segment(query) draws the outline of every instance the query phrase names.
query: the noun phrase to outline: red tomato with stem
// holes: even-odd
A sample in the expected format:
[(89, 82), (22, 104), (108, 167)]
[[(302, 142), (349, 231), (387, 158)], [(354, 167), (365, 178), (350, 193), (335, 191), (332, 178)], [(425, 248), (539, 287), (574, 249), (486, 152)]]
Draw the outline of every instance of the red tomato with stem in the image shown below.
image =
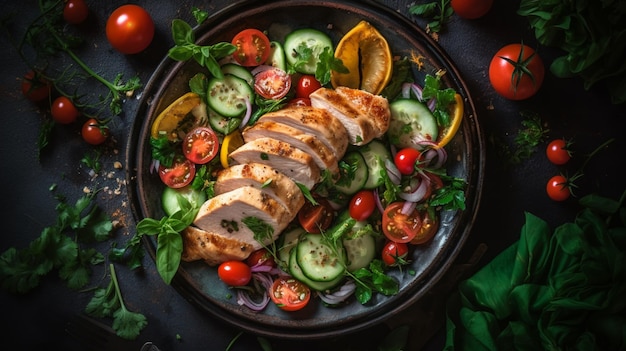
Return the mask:
[(555, 139), (549, 143), (546, 149), (546, 155), (550, 162), (556, 165), (563, 165), (567, 163), (571, 158), (571, 151), (569, 150), (570, 144), (569, 142), (563, 139)]
[(349, 205), (349, 213), (352, 218), (358, 221), (363, 221), (370, 217), (376, 208), (376, 200), (373, 191), (369, 190), (359, 190), (351, 199)]
[(163, 165), (159, 165), (159, 176), (163, 183), (169, 187), (174, 188), (181, 188), (191, 183), (195, 175), (196, 171), (195, 164), (180, 154), (174, 160), (171, 166), (167, 167)]
[(116, 50), (124, 54), (136, 54), (146, 49), (152, 41), (154, 36), (155, 28), (153, 20), (151, 16), (145, 9), (140, 6), (131, 4), (127, 4), (119, 7), (111, 14), (106, 23), (106, 35), (109, 42)]
[(252, 277), (252, 273), (250, 267), (245, 263), (241, 261), (232, 260), (230, 261), (226, 261), (222, 263), (218, 266), (218, 277), (226, 284), (230, 286), (243, 286), (247, 285), (250, 281)]
[(86, 143), (93, 145), (99, 145), (105, 142), (109, 135), (109, 130), (107, 126), (102, 125), (94, 118), (89, 118), (83, 125), (81, 131), (81, 135)]
[(214, 159), (219, 152), (219, 142), (217, 134), (210, 128), (206, 127), (196, 127), (187, 133), (182, 144), (183, 153), (187, 159), (196, 164), (205, 164)]
[(84, 0), (67, 0), (64, 6), (63, 13), (63, 17), (66, 22), (73, 24), (79, 24), (83, 22), (88, 18), (89, 10)]
[(489, 79), (495, 91), (502, 96), (511, 100), (523, 100), (535, 95), (540, 88), (544, 80), (545, 68), (542, 60), (532, 48), (526, 45), (520, 44), (510, 44), (501, 48), (492, 58), (489, 68)]
[(407, 214), (401, 213), (405, 203), (401, 201), (389, 204), (382, 214), (382, 231), (389, 240), (400, 243), (407, 243), (414, 239), (420, 230), (421, 229), (422, 221), (420, 213), (415, 209)]
[(272, 301), (281, 309), (287, 311), (294, 311), (302, 309), (310, 302), (311, 292), (309, 287), (303, 283), (290, 277), (277, 277), (274, 282), (269, 293)]
[(317, 204), (315, 205), (308, 201), (303, 206), (298, 213), (298, 219), (301, 226), (309, 233), (319, 233), (323, 230), (327, 229), (331, 224), (335, 217), (335, 211), (327, 200), (323, 198), (316, 198)]
[(381, 257), (384, 263), (388, 266), (397, 266), (402, 265), (407, 263), (406, 258), (408, 255), (408, 245), (405, 243), (399, 243), (392, 241), (387, 241), (383, 248), (382, 252)]
[(54, 100), (51, 106), (51, 113), (52, 117), (57, 123), (64, 124), (69, 124), (75, 122), (80, 114), (80, 113), (72, 101), (68, 97), (64, 96), (60, 96)]
[(256, 93), (267, 99), (273, 99), (277, 100), (282, 98), (288, 94), (291, 87), (291, 76), (283, 70), (275, 67), (271, 67), (259, 72), (255, 77), (254, 88)]
[(49, 98), (51, 91), (51, 84), (47, 80), (42, 77), (40, 73), (36, 73), (36, 72), (32, 70), (26, 73), (22, 81), (21, 87), (22, 93), (26, 98), (33, 102), (41, 102)]
[(451, 0), (450, 4), (455, 13), (460, 17), (467, 19), (476, 19), (481, 17), (488, 13), (491, 8), (493, 4), (493, 0)]
[(260, 30), (252, 28), (248, 28), (236, 34), (233, 38), (231, 42), (236, 48), (233, 57), (236, 62), (243, 66), (248, 67), (258, 66), (266, 62), (271, 52), (270, 41), (268, 37)]
[(404, 175), (411, 175), (415, 170), (417, 164), (421, 157), (421, 152), (413, 148), (410, 147), (401, 149), (397, 152), (394, 158), (394, 162), (400, 173)]
[(565, 201), (570, 197), (571, 193), (570, 186), (568, 181), (566, 177), (562, 175), (556, 175), (549, 179), (546, 187), (546, 191), (550, 199), (554, 201)]
[(306, 75), (306, 74), (299, 77), (296, 87), (296, 97), (309, 98), (310, 94), (322, 87), (321, 83), (312, 75)]

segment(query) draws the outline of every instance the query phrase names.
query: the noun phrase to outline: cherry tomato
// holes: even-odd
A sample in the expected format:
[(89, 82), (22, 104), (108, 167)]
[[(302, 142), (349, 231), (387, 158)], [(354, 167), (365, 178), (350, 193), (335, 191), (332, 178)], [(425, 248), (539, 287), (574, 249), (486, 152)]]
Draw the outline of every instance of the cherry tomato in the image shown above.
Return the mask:
[(166, 167), (162, 165), (159, 166), (159, 175), (164, 184), (172, 188), (181, 188), (191, 183), (196, 173), (195, 164), (191, 161), (180, 155), (175, 157), (171, 167)]
[(567, 178), (562, 175), (557, 175), (550, 178), (546, 186), (546, 190), (549, 198), (555, 201), (564, 201), (568, 199), (571, 194)]
[(401, 265), (406, 263), (406, 258), (408, 254), (408, 245), (405, 243), (399, 243), (392, 241), (387, 241), (383, 248), (382, 252), (381, 257), (384, 263), (389, 266), (396, 266)]
[(301, 226), (309, 233), (320, 233), (320, 231), (328, 228), (332, 222), (335, 216), (333, 208), (327, 200), (323, 198), (317, 198), (316, 200), (318, 204), (314, 206), (311, 202), (307, 201), (298, 213), (298, 219)]
[(494, 0), (451, 0), (451, 6), (455, 13), (460, 17), (468, 19), (476, 19), (481, 17), (485, 15), (491, 8)]
[(546, 154), (549, 161), (556, 165), (563, 165), (567, 163), (571, 158), (571, 154), (568, 148), (569, 146), (567, 141), (563, 139), (555, 139), (549, 143), (546, 150)]
[(51, 108), (51, 113), (52, 117), (57, 123), (64, 124), (69, 124), (75, 122), (78, 117), (80, 113), (72, 101), (68, 98), (64, 96), (60, 96), (53, 101)]
[(535, 95), (540, 88), (544, 79), (545, 69), (543, 62), (533, 49), (527, 45), (517, 44), (510, 44), (501, 48), (493, 57), (489, 67), (489, 78), (492, 85), (496, 92), (507, 99), (514, 100), (523, 100)]
[(88, 18), (89, 10), (84, 0), (67, 0), (64, 7), (63, 12), (63, 17), (66, 22), (73, 24), (79, 24), (83, 22)]
[(301, 97), (299, 98), (295, 98), (291, 100), (287, 103), (287, 106), (291, 107), (296, 106), (311, 106), (311, 100), (308, 98)]
[(254, 88), (256, 93), (267, 99), (280, 99), (287, 95), (287, 94), (291, 88), (291, 76), (283, 70), (275, 67), (273, 67), (262, 71), (255, 76)]
[(414, 239), (421, 228), (422, 220), (419, 212), (414, 209), (410, 214), (404, 214), (401, 212), (405, 202), (400, 201), (389, 204), (382, 214), (382, 226), (383, 232), (388, 239), (395, 242), (406, 243)]
[(219, 152), (219, 141), (216, 133), (211, 128), (205, 127), (196, 127), (187, 133), (182, 144), (183, 153), (187, 159), (197, 164), (204, 164), (214, 159)]
[(244, 286), (248, 284), (251, 280), (252, 276), (251, 268), (245, 263), (241, 261), (232, 260), (230, 261), (226, 261), (222, 263), (218, 266), (218, 277), (226, 284), (230, 286)]
[(421, 156), (421, 152), (413, 148), (410, 147), (401, 149), (397, 152), (394, 158), (394, 162), (400, 173), (404, 175), (411, 175), (415, 171), (415, 167)]
[(50, 96), (51, 88), (51, 84), (47, 81), (41, 77), (41, 75), (32, 70), (26, 73), (22, 81), (21, 89), (24, 96), (31, 101), (36, 102), (41, 102), (45, 100)]
[(266, 266), (275, 267), (276, 265), (275, 261), (273, 257), (267, 249), (261, 248), (251, 253), (246, 260), (246, 262), (250, 267), (259, 266)]
[(243, 30), (234, 36), (231, 43), (236, 47), (233, 57), (237, 63), (243, 66), (249, 67), (261, 65), (268, 59), (271, 50), (269, 38), (264, 33), (257, 29), (251, 28)]
[(299, 310), (306, 306), (310, 300), (311, 292), (309, 287), (299, 281), (289, 277), (278, 277), (274, 282), (269, 293), (272, 301), (281, 309), (287, 311), (294, 311)]
[(358, 221), (363, 221), (370, 217), (376, 208), (376, 200), (373, 191), (369, 190), (362, 190), (354, 194), (349, 204), (349, 212), (351, 217)]
[(296, 97), (309, 98), (310, 94), (318, 89), (322, 86), (320, 82), (312, 75), (306, 75), (306, 74), (299, 77), (296, 89)]
[(102, 126), (95, 118), (89, 118), (83, 125), (81, 130), (81, 134), (85, 142), (92, 145), (99, 145), (103, 143), (107, 140), (109, 134), (109, 130), (106, 126)]
[(124, 54), (135, 54), (140, 52), (147, 48), (152, 41), (155, 30), (153, 19), (147, 11), (138, 5), (128, 4), (119, 7), (111, 14), (106, 23), (106, 35), (109, 42), (115, 49)]
[(425, 243), (431, 240), (435, 235), (439, 227), (439, 221), (435, 212), (431, 209), (427, 209), (421, 212), (422, 221), (421, 228), (416, 234), (414, 238), (409, 242), (412, 244), (417, 245)]

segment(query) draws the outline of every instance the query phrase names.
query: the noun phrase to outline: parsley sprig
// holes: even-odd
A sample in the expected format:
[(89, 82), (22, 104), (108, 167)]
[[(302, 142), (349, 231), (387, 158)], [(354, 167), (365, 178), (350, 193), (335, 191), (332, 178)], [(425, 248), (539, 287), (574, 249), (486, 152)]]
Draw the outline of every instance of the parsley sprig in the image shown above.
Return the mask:
[(428, 33), (438, 33), (442, 31), (445, 24), (453, 14), (454, 12), (450, 4), (450, 0), (437, 0), (435, 1), (417, 4), (412, 5), (409, 9), (409, 13), (423, 18), (429, 20), (426, 29)]

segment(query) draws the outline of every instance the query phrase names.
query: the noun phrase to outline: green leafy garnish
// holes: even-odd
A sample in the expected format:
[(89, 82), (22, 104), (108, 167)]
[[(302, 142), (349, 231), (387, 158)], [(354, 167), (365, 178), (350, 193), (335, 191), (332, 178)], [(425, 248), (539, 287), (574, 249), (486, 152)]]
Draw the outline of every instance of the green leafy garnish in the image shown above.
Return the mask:
[(447, 22), (454, 12), (450, 4), (450, 0), (440, 0), (431, 2), (416, 4), (409, 7), (409, 13), (423, 18), (429, 20), (426, 29), (427, 33), (438, 33), (442, 31), (446, 22)]
[(448, 110), (449, 105), (455, 103), (455, 97), (456, 91), (451, 88), (447, 88), (441, 89), (441, 75), (439, 74), (435, 76), (426, 75), (424, 82), (424, 86), (422, 96), (423, 100), (426, 101), (432, 98), (436, 99), (435, 109), (433, 112), (439, 126), (445, 127), (449, 126), (451, 122)]
[(217, 61), (231, 54), (237, 49), (233, 44), (225, 42), (220, 42), (213, 45), (202, 46), (195, 43), (195, 35), (191, 26), (186, 22), (180, 19), (174, 19), (172, 22), (172, 34), (175, 46), (169, 49), (168, 56), (173, 59), (179, 61), (186, 61), (193, 58), (200, 65), (208, 69), (211, 74), (217, 78), (223, 78), (223, 73), (219, 64)]
[(323, 86), (328, 84), (331, 79), (331, 75), (332, 71), (345, 74), (349, 73), (349, 70), (344, 65), (342, 60), (334, 56), (334, 50), (329, 47), (325, 47), (323, 51), (320, 53), (319, 60), (316, 67), (315, 76), (316, 78)]
[(516, 165), (528, 159), (536, 150), (537, 146), (547, 138), (549, 130), (543, 126), (541, 118), (538, 114), (529, 112), (521, 112), (523, 120), (521, 121), (522, 127), (518, 132), (514, 138), (512, 146), (499, 139), (492, 137), (492, 142), (497, 144), (498, 155), (505, 160), (506, 164), (511, 165)]

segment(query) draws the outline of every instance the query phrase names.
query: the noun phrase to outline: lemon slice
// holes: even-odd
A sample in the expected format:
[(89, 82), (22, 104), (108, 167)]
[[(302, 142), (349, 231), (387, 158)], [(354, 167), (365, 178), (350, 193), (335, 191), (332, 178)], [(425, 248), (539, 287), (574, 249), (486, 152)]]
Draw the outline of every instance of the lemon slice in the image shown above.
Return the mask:
[(455, 96), (455, 101), (456, 103), (454, 109), (452, 114), (451, 112), (451, 118), (450, 125), (441, 132), (437, 144), (437, 148), (443, 147), (450, 142), (458, 130), (461, 124), (463, 118), (464, 112), (464, 106), (463, 99), (461, 95), (457, 93)]
[(192, 92), (188, 92), (180, 97), (165, 108), (157, 117), (153, 123), (151, 129), (151, 136), (157, 138), (161, 135), (166, 135), (170, 140), (174, 141), (179, 138), (177, 132), (179, 127), (185, 118), (193, 109), (201, 104), (200, 96)]
[(237, 129), (235, 131), (225, 136), (220, 150), (220, 160), (221, 164), (224, 168), (228, 168), (230, 166), (229, 161), (229, 156), (231, 152), (232, 152), (244, 144), (243, 138), (241, 134)]
[(386, 40), (376, 28), (366, 21), (361, 21), (347, 33), (342, 38), (335, 49), (335, 57), (341, 59), (344, 65), (350, 72), (345, 74), (332, 71), (331, 76), (331, 82), (333, 87), (344, 86), (351, 88), (364, 90), (374, 94), (379, 94), (389, 82), (391, 78), (393, 70), (393, 61), (390, 48)]

